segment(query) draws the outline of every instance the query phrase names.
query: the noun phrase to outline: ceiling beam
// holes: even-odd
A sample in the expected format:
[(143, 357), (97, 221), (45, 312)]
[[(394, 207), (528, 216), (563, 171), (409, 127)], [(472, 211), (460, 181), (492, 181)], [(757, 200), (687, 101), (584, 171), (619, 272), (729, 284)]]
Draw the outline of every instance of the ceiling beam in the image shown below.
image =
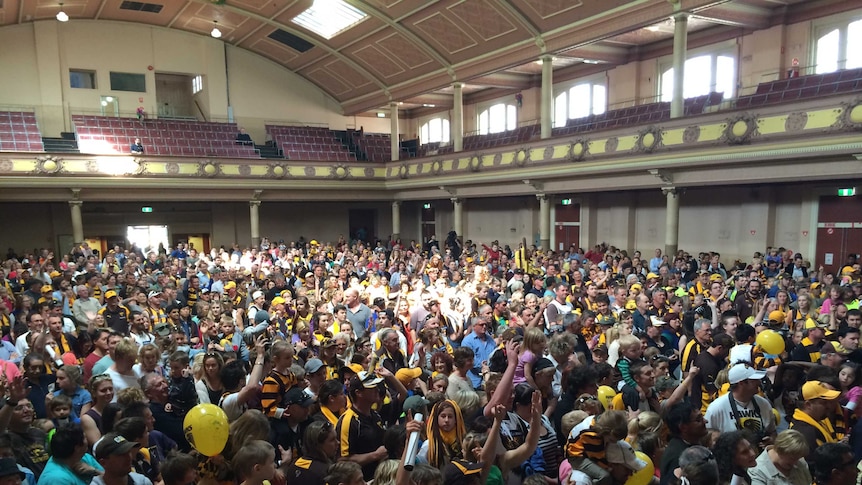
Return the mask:
[(770, 26), (773, 13), (771, 9), (736, 3), (727, 3), (698, 11), (694, 16), (711, 22), (719, 24), (752, 29), (764, 29)]
[[(288, 32), (306, 41), (323, 50), (332, 56), (340, 60), (377, 85), (386, 97), (390, 97), (389, 93), (389, 89), (383, 81), (369, 71), (347, 56), (325, 43), (324, 39), (311, 36), (302, 31), (275, 20), (258, 14), (229, 4), (213, 5), (210, 1), (204, 0), (189, 0), (193, 2), (208, 5), (227, 10), (256, 20)], [(312, 79), (305, 78), (316, 85)], [(326, 90), (321, 87), (319, 88), (326, 92)]]
[[(262, 29), (265, 24), (260, 24), (259, 26), (253, 29), (248, 33), (236, 41), (233, 45), (238, 46), (243, 42)], [(293, 7), (293, 3), (288, 3), (286, 6), (276, 12), (274, 15), (270, 16), (270, 20), (277, 18), (289, 9)]]
[(500, 72), (494, 73), (469, 79), (468, 83), (500, 88), (508, 88), (525, 89), (530, 87), (535, 84), (537, 75), (525, 74), (506, 72)]

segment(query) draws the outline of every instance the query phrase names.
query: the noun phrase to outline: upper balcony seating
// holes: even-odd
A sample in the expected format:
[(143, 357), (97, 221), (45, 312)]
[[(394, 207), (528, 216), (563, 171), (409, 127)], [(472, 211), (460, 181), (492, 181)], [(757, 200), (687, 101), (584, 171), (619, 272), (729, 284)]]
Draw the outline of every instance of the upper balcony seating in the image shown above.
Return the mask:
[(738, 97), (735, 105), (737, 109), (744, 109), (780, 103), (797, 101), (811, 98), (852, 92), (862, 90), (862, 68), (858, 68), (823, 74), (817, 74), (793, 78), (760, 83), (754, 94)]
[(266, 130), (287, 159), (304, 160), (346, 161), (356, 161), (356, 156), (345, 148), (343, 144), (336, 138), (332, 131), (327, 128), (320, 127), (283, 126), (275, 125), (267, 125)]
[(36, 122), (35, 114), (31, 112), (12, 112), (0, 111), (0, 151), (21, 152), (44, 152), (44, 148), (40, 131)]
[[(358, 147), (360, 151), (365, 153), (368, 161), (377, 162), (386, 162), (391, 161), (391, 138), (389, 134), (373, 133), (362, 133), (352, 130), (347, 131), (354, 144)], [(409, 158), (408, 151), (401, 149), (400, 158)]]
[(81, 115), (72, 115), (73, 121), (81, 153), (114, 153), (129, 154), (129, 149), (135, 138), (141, 138), (146, 155), (213, 157), (238, 158), (261, 158), (252, 146), (237, 145), (235, 141), (238, 128), (235, 123), (204, 122), (160, 119), (149, 119), (141, 123), (137, 119)]

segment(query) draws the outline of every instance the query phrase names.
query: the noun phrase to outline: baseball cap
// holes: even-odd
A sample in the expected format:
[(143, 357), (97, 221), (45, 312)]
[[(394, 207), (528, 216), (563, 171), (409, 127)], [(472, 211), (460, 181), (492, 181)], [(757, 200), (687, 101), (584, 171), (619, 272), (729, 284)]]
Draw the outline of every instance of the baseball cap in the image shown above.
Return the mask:
[(821, 381), (809, 381), (802, 385), (802, 393), (804, 400), (821, 399), (831, 400), (836, 399), (840, 396), (841, 392), (837, 390), (831, 390), (825, 387)]
[(643, 287), (642, 286), (640, 283), (635, 283), (634, 285), (633, 283), (629, 289), (632, 291), (641, 291)]
[(769, 313), (769, 315), (768, 320), (772, 322), (780, 323), (784, 322), (786, 318), (786, 314), (782, 311), (780, 310), (776, 310)]
[(53, 292), (53, 287), (50, 285), (43, 285), (41, 288), (41, 292), (44, 293)]
[(148, 298), (158, 297), (158, 296), (162, 295), (162, 291), (157, 290), (153, 290), (148, 293)]
[(602, 326), (607, 325), (615, 325), (617, 322), (616, 318), (611, 315), (599, 315), (597, 318), (597, 323)]
[(421, 396), (417, 395), (414, 395), (407, 398), (404, 402), (402, 407), (405, 413), (409, 410), (415, 413), (425, 410), (430, 403), (431, 402)]
[(297, 386), (293, 386), (284, 394), (284, 406), (286, 407), (293, 404), (299, 405), (303, 407), (308, 407), (312, 405), (314, 401), (314, 399), (304, 392), (305, 391)]
[(324, 338), (321, 343), (321, 348), (327, 348), (335, 346), (338, 343), (332, 338)]
[(202, 288), (200, 292), (202, 295), (210, 293), (210, 290), (206, 288)]
[(264, 296), (264, 295), (259, 289), (252, 294), (252, 299), (255, 300), (259, 298)]
[(95, 443), (94, 450), (95, 459), (100, 460), (113, 456), (128, 453), (132, 450), (141, 447), (139, 443), (126, 440), (123, 436), (117, 433), (108, 433)]
[(747, 363), (737, 363), (730, 368), (728, 375), (728, 380), (730, 384), (735, 384), (745, 380), (753, 379), (758, 380), (762, 379), (766, 376), (766, 371), (759, 371)]
[(104, 296), (106, 300), (107, 299), (114, 298), (114, 297), (118, 297), (118, 293), (114, 290), (110, 290), (106, 291)]
[(396, 370), (395, 377), (403, 384), (408, 384), (415, 379), (422, 375), (422, 370), (419, 368), (404, 368)]
[(234, 281), (230, 281), (224, 284), (224, 288), (225, 290), (234, 289), (236, 288), (236, 284)]
[(257, 324), (270, 321), (269, 320), (269, 315), (267, 311), (265, 310), (258, 310), (255, 314), (255, 324)]
[(709, 278), (710, 282), (723, 281), (723, 277), (718, 273), (713, 273), (715, 274), (711, 274)]
[(160, 323), (154, 326), (154, 330), (157, 335), (161, 337), (165, 337), (171, 334), (171, 326), (166, 323)]
[(663, 326), (667, 324), (668, 323), (664, 320), (656, 316), (652, 315), (650, 317), (650, 321), (652, 326)]
[(316, 372), (322, 368), (324, 364), (321, 360), (316, 358), (313, 358), (308, 360), (305, 364), (304, 368), (307, 374), (312, 374)]
[(651, 272), (647, 274), (646, 278), (647, 280), (652, 279), (658, 279), (660, 278), (658, 274)]
[(822, 322), (818, 320), (810, 318), (807, 318), (805, 322), (805, 329), (822, 328), (826, 328), (829, 326), (827, 322)]
[(645, 461), (637, 457), (631, 445), (623, 440), (607, 445), (606, 452), (606, 458), (609, 463), (621, 464), (635, 472), (639, 471), (647, 466)]
[[(339, 371), (340, 375), (342, 378), (348, 373), (358, 374), (358, 373), (363, 371), (363, 367), (360, 364), (354, 363), (348, 365), (342, 366)], [(325, 338), (324, 342), (327, 340)]]
[(548, 358), (542, 357), (535, 361), (532, 370), (533, 374), (546, 369), (555, 367), (554, 365)]
[(365, 371), (360, 371), (351, 379), (349, 387), (350, 391), (353, 391), (363, 389), (374, 389), (384, 380), (376, 375), (376, 374)]
[(443, 468), (443, 480), (446, 485), (460, 485), (470, 483), (480, 476), (484, 465), (480, 462), (474, 463), (461, 459), (457, 459), (452, 461)]
[(4, 458), (0, 460), (0, 478), (11, 476), (16, 474), (19, 475), (22, 480), (25, 479), (25, 475), (18, 467), (15, 459), (11, 458)]

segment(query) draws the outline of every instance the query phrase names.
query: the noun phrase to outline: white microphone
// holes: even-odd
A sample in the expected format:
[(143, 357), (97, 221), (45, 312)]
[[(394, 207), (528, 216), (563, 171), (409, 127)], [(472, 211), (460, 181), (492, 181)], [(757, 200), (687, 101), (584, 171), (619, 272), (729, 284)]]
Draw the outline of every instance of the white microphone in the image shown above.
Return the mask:
[[(420, 438), (420, 432), (416, 431), (410, 434), (407, 446), (407, 453), (405, 460), (404, 468), (409, 471), (412, 471), (418, 451)], [(423, 414), (415, 414), (413, 420), (421, 424), (423, 421)]]

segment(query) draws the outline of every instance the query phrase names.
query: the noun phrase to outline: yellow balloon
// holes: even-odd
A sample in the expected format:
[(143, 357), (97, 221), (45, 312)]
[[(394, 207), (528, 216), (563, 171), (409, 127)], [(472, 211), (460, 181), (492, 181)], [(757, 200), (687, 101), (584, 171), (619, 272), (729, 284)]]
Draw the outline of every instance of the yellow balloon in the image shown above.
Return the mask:
[(227, 414), (219, 407), (212, 404), (198, 404), (187, 413), (183, 423), (184, 433), (187, 440), (197, 451), (206, 456), (215, 456), (222, 452), (227, 442), (229, 435), (229, 424)]
[(611, 401), (616, 394), (617, 394), (615, 390), (609, 386), (600, 386), (598, 389), (597, 396), (599, 400), (603, 406), (605, 410), (609, 410), (611, 407)]
[(646, 466), (639, 471), (631, 475), (624, 485), (648, 485), (654, 476), (655, 468), (650, 457), (641, 451), (635, 451), (637, 458), (646, 462)]
[(766, 353), (775, 355), (780, 354), (785, 351), (785, 342), (783, 337), (778, 333), (773, 330), (764, 330), (756, 337), (756, 342)]

